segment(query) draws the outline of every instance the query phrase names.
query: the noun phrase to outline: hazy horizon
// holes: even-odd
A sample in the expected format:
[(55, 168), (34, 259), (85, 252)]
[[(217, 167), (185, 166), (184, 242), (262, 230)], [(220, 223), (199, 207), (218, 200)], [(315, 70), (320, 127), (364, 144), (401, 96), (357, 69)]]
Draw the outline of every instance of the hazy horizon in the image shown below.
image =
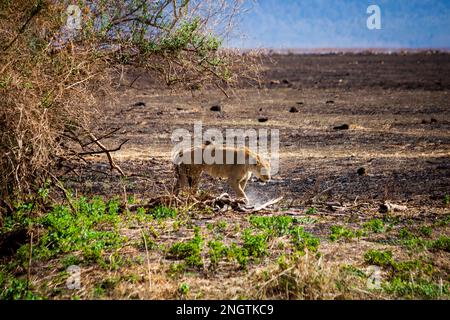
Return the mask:
[[(450, 0), (344, 0), (340, 1), (324, 0), (259, 0), (247, 2), (245, 6), (248, 12), (244, 14), (238, 24), (233, 37), (225, 41), (225, 46), (239, 48), (298, 49), (306, 50), (323, 49), (416, 49), (450, 49)], [(366, 25), (368, 5), (377, 4), (381, 10), (381, 30), (369, 30)]]

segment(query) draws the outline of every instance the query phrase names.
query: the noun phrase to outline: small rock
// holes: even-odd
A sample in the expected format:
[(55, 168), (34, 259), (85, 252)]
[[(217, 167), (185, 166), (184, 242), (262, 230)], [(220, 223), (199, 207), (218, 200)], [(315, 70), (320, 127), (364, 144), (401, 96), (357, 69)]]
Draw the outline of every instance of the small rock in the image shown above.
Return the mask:
[(326, 204), (329, 210), (336, 211), (341, 211), (345, 210), (345, 206), (344, 208), (340, 202), (327, 202)]
[(219, 105), (213, 105), (210, 109), (210, 111), (219, 112), (223, 111), (222, 110), (222, 107)]
[(327, 99), (326, 104), (334, 104), (335, 103), (334, 100), (328, 100)]
[(431, 118), (430, 122), (433, 123), (437, 123), (437, 119), (433, 118)]
[(423, 119), (422, 119), (421, 123), (423, 124), (427, 124), (428, 123), (427, 120)]
[(176, 108), (177, 111), (180, 111), (185, 110), (183, 108), (179, 107)]
[(297, 113), (300, 111), (295, 107), (291, 107), (289, 111), (291, 113)]
[(393, 204), (388, 202), (384, 202), (383, 204), (380, 204), (379, 211), (381, 213), (387, 213), (393, 211), (403, 211), (407, 210), (407, 208), (406, 206)]
[(333, 127), (334, 130), (347, 130), (349, 129), (349, 125), (347, 124), (341, 124), (343, 125)]
[(278, 80), (271, 80), (270, 83), (271, 84), (273, 85), (280, 84), (280, 81)]
[(266, 117), (260, 117), (259, 119), (258, 117), (258, 122), (263, 123), (263, 122), (267, 122), (268, 120), (268, 118)]
[(297, 102), (296, 104), (299, 105), (303, 105), (305, 103), (301, 102)]
[(142, 102), (136, 102), (136, 103), (132, 105), (134, 106), (146, 106), (146, 103)]
[(261, 108), (260, 107), (259, 112), (262, 112), (263, 109)]
[(286, 79), (283, 79), (282, 82), (284, 84), (290, 84), (290, 81)]
[(361, 176), (364, 175), (368, 174), (366, 173), (366, 169), (364, 167), (360, 167), (357, 171), (357, 174)]

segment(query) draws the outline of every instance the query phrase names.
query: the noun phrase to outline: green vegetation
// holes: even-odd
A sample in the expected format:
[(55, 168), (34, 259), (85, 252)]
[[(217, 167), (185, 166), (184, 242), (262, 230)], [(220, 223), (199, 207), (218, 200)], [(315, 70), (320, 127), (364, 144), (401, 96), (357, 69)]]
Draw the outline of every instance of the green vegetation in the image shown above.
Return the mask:
[(378, 219), (374, 219), (368, 222), (367, 222), (363, 225), (364, 229), (368, 230), (375, 233), (381, 233), (385, 231), (386, 229), (384, 224), (382, 220)]
[(188, 295), (190, 288), (189, 284), (185, 283), (184, 283), (180, 284), (180, 285), (178, 289), (178, 292), (183, 296), (184, 296)]
[(341, 226), (331, 226), (330, 229), (331, 229), (330, 240), (332, 241), (336, 241), (340, 239), (345, 239), (349, 240), (354, 238), (358, 236), (359, 238), (362, 234), (361, 230), (356, 232), (356, 233), (349, 229), (345, 227)]
[(434, 249), (441, 250), (445, 251), (450, 252), (450, 237), (446, 236), (441, 236), (436, 240), (431, 242), (429, 246)]
[[(25, 278), (30, 249), (27, 242), (19, 248), (11, 261), (0, 268), (0, 299), (38, 299), (64, 294), (74, 299), (80, 298), (79, 292), (64, 290), (64, 282), (69, 274), (65, 271), (70, 265), (93, 268), (99, 267), (109, 270), (118, 270), (117, 275), (106, 277), (92, 285), (86, 291), (91, 298), (103, 298), (115, 295), (117, 285), (123, 281), (129, 281), (134, 284), (146, 283), (146, 275), (142, 275), (142, 271), (132, 271), (143, 276), (129, 278), (120, 275), (125, 266), (146, 267), (145, 255), (148, 249), (177, 260), (169, 265), (166, 270), (167, 281), (172, 281), (174, 286), (171, 292), (181, 298), (189, 297), (190, 287), (184, 279), (204, 273), (222, 272), (229, 269), (235, 272), (245, 272), (251, 264), (273, 264), (282, 272), (294, 268), (295, 272), (289, 271), (289, 276), (300, 277), (293, 283), (283, 272), (276, 281), (280, 290), (287, 284), (291, 295), (299, 294), (303, 278), (313, 281), (307, 285), (315, 286), (315, 281), (326, 275), (319, 271), (311, 280), (308, 274), (318, 266), (320, 239), (307, 231), (301, 224), (312, 222), (310, 217), (272, 216), (250, 216), (246, 222), (244, 218), (234, 225), (224, 218), (204, 224), (195, 220), (195, 213), (184, 212), (180, 216), (177, 209), (163, 206), (147, 209), (140, 207), (136, 198), (136, 211), (123, 210), (118, 198), (106, 201), (98, 197), (88, 199), (81, 197), (77, 199), (70, 198), (70, 205), (56, 205), (47, 214), (30, 218), (27, 213), (33, 205), (23, 203), (17, 206), (17, 210), (5, 220), (2, 232), (31, 227), (39, 228), (39, 236), (33, 243), (33, 263), (51, 263), (59, 271), (51, 281), (57, 285), (52, 289), (42, 291), (44, 284), (37, 281), (39, 287), (27, 282)], [(417, 259), (403, 260), (394, 259), (393, 251), (370, 249), (363, 254), (365, 263), (383, 268), (381, 289), (373, 293), (392, 297), (433, 299), (449, 297), (448, 281), (442, 282), (443, 272), (425, 253), (417, 255)], [(411, 226), (398, 230), (398, 239), (388, 243), (403, 245), (397, 248), (409, 249), (421, 246), (431, 254), (438, 250), (449, 251), (449, 237), (442, 235), (438, 238), (430, 239), (433, 232), (432, 226)], [(349, 278), (358, 283), (365, 283), (369, 276), (363, 270), (347, 264), (327, 275), (338, 282), (332, 284), (333, 290), (347, 292)], [(360, 230), (350, 229), (344, 226), (332, 226), (330, 240), (352, 239), (360, 235), (362, 231), (378, 233), (386, 231), (386, 225), (381, 219), (372, 219), (364, 224)], [(189, 239), (173, 243), (168, 239), (173, 239), (171, 231), (194, 232)], [(141, 253), (131, 258), (118, 252), (129, 246)], [(119, 232), (125, 228), (129, 230), (137, 229), (130, 241)], [(273, 278), (274, 269), (268, 269), (267, 274), (260, 276), (267, 281)], [(310, 263), (312, 269), (307, 272), (302, 269)], [(306, 255), (307, 251), (315, 254)], [(429, 237), (423, 239), (419, 235)]]
[(203, 239), (200, 233), (200, 230), (197, 226), (194, 230), (194, 236), (191, 240), (184, 242), (178, 242), (171, 246), (169, 253), (173, 256), (178, 259), (184, 259), (187, 265), (195, 267), (202, 267), (203, 265), (201, 254), (203, 242)]
[(419, 298), (426, 299), (436, 299), (448, 296), (449, 292), (449, 287), (447, 284), (443, 285), (439, 277), (434, 277), (434, 268), (430, 263), (420, 260), (397, 261), (394, 259), (391, 251), (368, 250), (364, 255), (364, 259), (366, 263), (380, 266), (386, 269), (387, 273), (387, 279), (382, 285), (382, 289), (387, 293), (399, 297), (410, 299), (415, 299)]
[(21, 299), (28, 300), (38, 300), (41, 298), (35, 294), (30, 290), (26, 279), (19, 279), (14, 277), (6, 271), (0, 269), (0, 300), (23, 300)]
[(158, 219), (172, 218), (176, 218), (177, 214), (177, 210), (176, 209), (163, 206), (158, 206), (151, 210), (151, 215)]
[(428, 237), (430, 237), (432, 234), (432, 227), (430, 226), (421, 226), (420, 229), (420, 233), (425, 236)]
[(267, 231), (279, 236), (288, 234), (291, 226), (295, 222), (294, 218), (287, 216), (251, 216), (249, 220), (251, 224), (260, 229), (268, 230)]
[(374, 265), (383, 266), (391, 266), (393, 263), (393, 256), (391, 251), (384, 251), (372, 250), (372, 249), (367, 251), (364, 255), (364, 259), (366, 263)]
[(315, 253), (318, 249), (320, 242), (319, 238), (313, 236), (307, 232), (302, 228), (303, 227), (298, 226), (291, 230), (291, 234), (293, 245), (294, 243), (295, 248), (301, 252), (304, 252), (305, 250), (306, 249)]
[(445, 206), (449, 206), (450, 204), (450, 196), (449, 194), (445, 194), (443, 199), (443, 203)]
[(418, 279), (413, 282), (405, 280), (396, 277), (391, 280), (383, 284), (383, 288), (387, 293), (392, 294), (399, 297), (411, 299), (423, 298), (426, 299), (437, 299), (442, 298), (449, 295), (450, 290), (448, 285), (442, 285), (427, 281), (428, 280)]
[[(99, 198), (95, 198), (89, 203), (86, 198), (82, 197), (74, 203), (75, 213), (67, 206), (56, 206), (49, 214), (36, 221), (44, 227), (46, 231), (40, 238), (39, 244), (34, 248), (34, 252), (37, 257), (48, 258), (60, 253), (66, 253), (78, 251), (82, 251), (83, 255), (86, 260), (98, 261), (102, 256), (105, 250), (120, 248), (126, 239), (118, 232), (118, 225), (121, 219), (114, 210), (112, 214), (106, 210), (106, 205), (103, 200)], [(115, 204), (109, 203), (109, 208), (114, 208)]]
[(221, 259), (228, 256), (229, 254), (229, 249), (220, 241), (210, 241), (208, 242), (209, 252), (209, 256), (211, 263), (211, 265), (213, 268), (217, 266)]
[(311, 207), (307, 209), (305, 213), (306, 214), (315, 214), (317, 213), (317, 209), (313, 207)]
[(254, 233), (249, 229), (245, 229), (242, 234), (243, 244), (243, 249), (247, 252), (249, 256), (256, 257), (261, 257), (267, 254), (267, 242), (269, 237), (268, 233), (262, 232), (264, 233)]

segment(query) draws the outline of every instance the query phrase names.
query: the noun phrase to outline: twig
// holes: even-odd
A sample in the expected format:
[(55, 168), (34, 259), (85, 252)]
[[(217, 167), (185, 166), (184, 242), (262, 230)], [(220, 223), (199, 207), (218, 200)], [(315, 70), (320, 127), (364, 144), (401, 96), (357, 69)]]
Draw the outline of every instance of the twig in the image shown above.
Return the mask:
[(14, 43), (17, 39), (18, 39), (19, 35), (23, 33), (26, 27), (32, 19), (35, 16), (39, 13), (43, 6), (43, 1), (41, 0), (32, 8), (30, 15), (26, 21), (19, 30), (18, 34), (14, 37), (12, 41), (8, 44), (4, 50), (5, 51), (7, 51)]
[(29, 285), (31, 276), (31, 271), (32, 255), (33, 237), (33, 232), (31, 232), (30, 240), (29, 257), (28, 261), (27, 276), (27, 289), (29, 289)]
[[(117, 128), (102, 136), (97, 139), (97, 141), (99, 141), (109, 137), (116, 132), (123, 128), (124, 127), (121, 127)], [(93, 143), (95, 143), (95, 141), (92, 141), (82, 145), (83, 148)]]
[(112, 169), (116, 169), (122, 176), (125, 176), (124, 172), (122, 170), (114, 161), (110, 153), (110, 152), (119, 150), (120, 148), (127, 140), (122, 143), (116, 150), (108, 150), (93, 134), (89, 132), (88, 134), (89, 136), (97, 146), (98, 146), (104, 151), (101, 153), (106, 153), (107, 156), (111, 167), (111, 171)]
[(151, 289), (151, 285), (152, 287), (151, 280), (151, 275), (150, 262), (149, 258), (148, 249), (146, 238), (144, 233), (141, 227), (141, 231), (144, 242), (146, 252), (147, 266), (148, 277), (149, 285), (149, 292)]
[[(107, 149), (99, 151), (88, 151), (80, 153), (77, 154), (80, 155), (78, 156), (99, 154), (112, 152), (119, 151), (124, 144), (130, 140), (128, 139), (126, 139), (117, 147), (113, 149)], [(94, 141), (90, 142), (92, 143), (97, 143), (101, 138)]]

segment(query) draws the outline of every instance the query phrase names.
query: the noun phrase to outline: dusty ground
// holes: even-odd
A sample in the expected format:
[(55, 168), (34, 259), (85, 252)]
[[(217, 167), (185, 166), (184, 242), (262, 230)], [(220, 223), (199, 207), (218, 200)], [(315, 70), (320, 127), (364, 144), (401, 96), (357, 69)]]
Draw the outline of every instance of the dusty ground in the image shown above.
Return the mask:
[[(229, 100), (220, 91), (173, 93), (152, 88), (151, 80), (141, 76), (130, 89), (126, 84), (121, 88), (120, 99), (111, 106), (105, 106), (99, 121), (107, 128), (121, 127), (121, 135), (108, 142), (112, 147), (125, 138), (130, 141), (114, 156), (130, 176), (128, 191), (143, 196), (151, 194), (148, 184), (166, 185), (171, 177), (170, 151), (173, 146), (170, 140), (171, 133), (178, 128), (185, 128), (193, 132), (193, 121), (202, 121), (204, 130), (209, 128), (280, 129), (280, 169), (272, 184), (257, 188), (263, 194), (274, 196), (283, 195), (286, 199), (305, 200), (326, 189), (331, 199), (352, 201), (356, 199), (380, 201), (384, 198), (418, 205), (438, 203), (449, 190), (450, 174), (449, 156), (450, 150), (450, 55), (422, 55), (409, 56), (389, 55), (300, 56), (293, 55), (272, 57), (266, 64), (261, 87), (237, 89)], [(96, 192), (110, 192), (104, 187), (114, 189), (115, 178), (97, 175), (90, 177)], [(350, 130), (334, 130), (333, 127), (348, 123)], [(223, 112), (209, 111), (212, 105), (221, 105)], [(355, 172), (363, 166), (368, 174), (361, 177)], [(125, 76), (125, 83), (134, 79), (135, 73)], [(260, 117), (268, 117), (268, 122), (257, 122)], [(290, 113), (291, 107), (295, 107), (299, 112)], [(132, 106), (141, 101), (146, 105)], [(145, 175), (147, 179), (132, 176)]]
[[(84, 172), (80, 178), (72, 177), (66, 184), (82, 194), (133, 195), (143, 201), (171, 189), (173, 178), (170, 157), (172, 131), (179, 127), (192, 131), (194, 121), (202, 121), (204, 128), (256, 128), (280, 129), (280, 169), (271, 182), (263, 186), (253, 181), (248, 187), (249, 193), (259, 201), (280, 196), (285, 197), (274, 214), (315, 218), (317, 223), (305, 224), (305, 229), (321, 239), (320, 251), (327, 261), (365, 268), (363, 253), (370, 248), (393, 250), (396, 258), (412, 258), (415, 254), (391, 242), (401, 227), (431, 225), (448, 217), (449, 208), (443, 199), (450, 189), (450, 55), (380, 55), (275, 56), (265, 61), (262, 83), (259, 87), (246, 86), (235, 90), (229, 99), (219, 91), (173, 93), (162, 89), (148, 76), (142, 76), (130, 86), (137, 73), (125, 74), (118, 101), (102, 107), (99, 121), (105, 130), (120, 127), (120, 134), (104, 143), (112, 147), (126, 139), (130, 140), (113, 156), (129, 177), (121, 180), (116, 173), (109, 174), (106, 158), (94, 158), (98, 172)], [(248, 273), (226, 265), (213, 273), (192, 271), (173, 281), (164, 275), (171, 262), (157, 251), (151, 251), (148, 263), (132, 268), (143, 278), (136, 283), (120, 279), (114, 289), (108, 288), (106, 297), (140, 298), (177, 297), (177, 284), (185, 282), (190, 284), (189, 298), (227, 298), (252, 297), (253, 284), (247, 282), (255, 277), (252, 271), (272, 264), (276, 259), (276, 255), (250, 266)], [(398, 222), (390, 233), (369, 235), (357, 240), (330, 242), (330, 225), (345, 225), (350, 228), (356, 228), (375, 217), (387, 219), (385, 215), (378, 212), (378, 205), (385, 200), (408, 206), (408, 210), (391, 214), (389, 218)], [(234, 225), (248, 226), (248, 214), (230, 211), (223, 215), (193, 218), (193, 223), (202, 227), (223, 220), (227, 222), (227, 241), (239, 238)], [(448, 284), (450, 259), (448, 251), (426, 251), (423, 258), (432, 261), (441, 279)], [(229, 190), (225, 184), (206, 178), (201, 188), (216, 194)], [(179, 238), (188, 239), (193, 233), (186, 230), (174, 236), (170, 232), (159, 240), (169, 244)], [(449, 226), (444, 224), (433, 229), (432, 239), (449, 234)], [(146, 258), (145, 249), (125, 248), (123, 253)], [(108, 276), (123, 279), (131, 270), (110, 271)], [(106, 278), (104, 273), (90, 269), (91, 282)], [(86, 298), (96, 296), (85, 288), (76, 295)], [(339, 202), (340, 209), (333, 211), (325, 204), (330, 201)], [(140, 239), (139, 231), (123, 230), (133, 239)], [(222, 112), (209, 111), (212, 105), (221, 105)], [(153, 277), (149, 285), (146, 276), (150, 265)], [(349, 124), (349, 130), (337, 130), (333, 127)], [(311, 214), (304, 213), (311, 206), (318, 210)], [(367, 174), (361, 176), (356, 172), (364, 167)], [(260, 117), (268, 117), (268, 122), (258, 122)], [(366, 298), (374, 295), (363, 290)], [(299, 112), (289, 112), (293, 106)]]

